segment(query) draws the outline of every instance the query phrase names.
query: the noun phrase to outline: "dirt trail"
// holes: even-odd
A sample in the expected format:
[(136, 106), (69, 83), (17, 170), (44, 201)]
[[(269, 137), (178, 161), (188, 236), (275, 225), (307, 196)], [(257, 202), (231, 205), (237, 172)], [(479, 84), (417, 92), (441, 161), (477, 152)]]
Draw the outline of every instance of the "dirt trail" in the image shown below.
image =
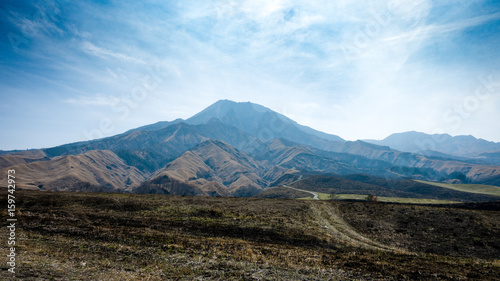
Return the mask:
[(292, 189), (299, 191), (305, 192), (310, 194), (313, 195), (313, 200), (319, 200), (319, 196), (318, 194), (311, 191), (299, 189), (286, 185), (282, 185), (287, 188)]
[[(312, 194), (315, 201), (309, 201), (313, 214), (321, 228), (325, 230), (329, 234), (341, 241), (343, 241), (354, 246), (362, 247), (362, 248), (393, 252), (404, 253), (408, 254), (408, 252), (397, 248), (388, 246), (372, 240), (364, 236), (356, 231), (347, 223), (343, 219), (338, 213), (338, 210), (331, 203), (323, 201), (319, 201), (319, 197), (317, 193), (311, 191), (299, 189), (287, 185), (283, 185), (284, 187)], [(301, 180), (303, 176), (300, 176), (297, 180), (291, 183), (292, 184)]]
[(402, 250), (384, 245), (365, 237), (352, 228), (349, 224), (347, 224), (337, 212), (336, 208), (331, 203), (325, 202), (311, 201), (310, 205), (314, 215), (319, 225), (328, 233), (334, 237), (349, 244), (364, 248), (385, 251), (398, 252), (402, 252)]

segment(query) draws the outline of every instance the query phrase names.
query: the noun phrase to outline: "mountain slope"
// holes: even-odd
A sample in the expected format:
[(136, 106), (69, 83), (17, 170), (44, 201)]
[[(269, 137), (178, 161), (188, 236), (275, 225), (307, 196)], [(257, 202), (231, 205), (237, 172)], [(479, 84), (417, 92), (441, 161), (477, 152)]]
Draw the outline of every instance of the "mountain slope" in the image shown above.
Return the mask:
[(10, 154), (0, 155), (0, 169), (4, 168), (18, 164), (25, 164), (37, 161), (42, 161), (51, 159), (41, 150), (30, 150), (28, 151), (18, 152)]
[(258, 162), (243, 152), (223, 142), (215, 140), (208, 140), (186, 152), (180, 157), (171, 162), (164, 168), (157, 172), (150, 180), (153, 183), (159, 179), (166, 178), (187, 184), (196, 188), (202, 191), (203, 195), (214, 196), (250, 196), (256, 193), (268, 185), (268, 181), (262, 178), (266, 170), (270, 169), (264, 164)]
[(347, 174), (359, 172), (358, 170), (349, 165), (330, 158), (319, 155), (312, 152), (310, 147), (303, 146), (283, 139), (276, 139), (268, 142), (265, 145), (255, 156), (256, 159), (269, 162), (270, 164), (288, 169), (298, 170), (303, 172), (312, 171), (327, 173)]
[(94, 150), (83, 154), (58, 157), (49, 160), (23, 164), (19, 164), (3, 169), (15, 169), (16, 173), (16, 186), (29, 189), (79, 191), (85, 190), (88, 191), (94, 190), (107, 191), (129, 191), (138, 186), (145, 180), (145, 176), (134, 167), (127, 166), (117, 155), (110, 151)]
[(213, 119), (209, 123), (201, 125), (191, 125), (184, 123), (180, 123), (174, 124), (159, 130), (147, 131), (135, 130), (127, 134), (123, 134), (112, 137), (87, 142), (70, 144), (44, 150), (45, 153), (51, 157), (63, 155), (76, 154), (91, 150), (111, 150), (126, 161), (127, 164), (134, 166), (142, 171), (153, 172), (161, 168), (184, 153), (184, 152), (209, 139), (216, 139), (221, 140), (239, 148), (251, 150), (255, 148), (249, 145), (258, 146), (259, 142), (256, 138), (236, 128), (225, 125), (217, 120)]

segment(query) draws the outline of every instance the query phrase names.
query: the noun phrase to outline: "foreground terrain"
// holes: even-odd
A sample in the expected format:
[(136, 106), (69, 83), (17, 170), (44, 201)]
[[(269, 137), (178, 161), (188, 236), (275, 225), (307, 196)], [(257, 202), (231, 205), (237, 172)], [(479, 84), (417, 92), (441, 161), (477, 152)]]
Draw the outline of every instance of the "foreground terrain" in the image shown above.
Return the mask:
[[(246, 198), (217, 198), (152, 195), (18, 191), (16, 195), (18, 212), (18, 263), (16, 277), (25, 280), (130, 280), (134, 279), (153, 280), (177, 279), (200, 280), (400, 280), (404, 279), (425, 280), (500, 280), (500, 203), (476, 203), (434, 206), (424, 206), (359, 202)], [(12, 276), (7, 272), (6, 261), (1, 261), (1, 281)], [(8, 237), (4, 226), (0, 231), (0, 237)], [(6, 202), (2, 199), (2, 208), (6, 209)], [(6, 197), (4, 188), (0, 195)]]

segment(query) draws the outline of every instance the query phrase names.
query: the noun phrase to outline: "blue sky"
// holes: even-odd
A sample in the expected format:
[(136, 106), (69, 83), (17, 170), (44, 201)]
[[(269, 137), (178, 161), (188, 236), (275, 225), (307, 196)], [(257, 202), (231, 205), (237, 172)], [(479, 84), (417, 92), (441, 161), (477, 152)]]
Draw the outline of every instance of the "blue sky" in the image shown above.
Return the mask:
[(496, 1), (432, 1), (428, 0), (354, 1), (231, 0), (211, 1), (78, 1), (4, 1), (0, 5), (0, 96), (0, 150), (50, 147), (71, 142), (118, 134), (132, 128), (151, 123), (189, 117), (220, 99), (256, 102), (279, 112), (303, 124), (350, 140), (371, 138), (380, 139), (392, 133), (414, 130), (430, 133), (468, 134), (500, 143), (500, 3)]

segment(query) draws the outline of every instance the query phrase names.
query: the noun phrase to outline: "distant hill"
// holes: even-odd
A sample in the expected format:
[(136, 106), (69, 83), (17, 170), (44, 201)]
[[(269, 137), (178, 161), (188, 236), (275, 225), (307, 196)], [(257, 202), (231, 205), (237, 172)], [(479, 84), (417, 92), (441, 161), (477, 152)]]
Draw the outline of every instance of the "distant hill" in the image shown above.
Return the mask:
[(0, 156), (0, 169), (4, 168), (18, 164), (25, 164), (37, 161), (51, 160), (50, 159), (42, 150), (30, 150), (32, 151), (27, 151), (17, 152)]
[(500, 151), (500, 143), (488, 141), (482, 139), (478, 139), (472, 136), (457, 136), (453, 137), (447, 134), (437, 134), (431, 135), (419, 132), (411, 131), (410, 132), (398, 133), (393, 134), (382, 140), (364, 140), (374, 144), (388, 146), (394, 149), (406, 152), (418, 153), (428, 151), (433, 151), (453, 156), (470, 157), (474, 157), (484, 153), (495, 151)]
[(54, 158), (50, 160), (46, 160), (29, 163), (20, 163), (4, 169), (2, 171), (5, 175), (7, 169), (15, 169), (16, 173), (16, 185), (25, 188), (39, 190), (84, 191), (130, 191), (141, 184), (146, 178), (137, 168), (126, 165), (123, 160), (111, 151), (99, 150), (95, 150), (80, 154)]

